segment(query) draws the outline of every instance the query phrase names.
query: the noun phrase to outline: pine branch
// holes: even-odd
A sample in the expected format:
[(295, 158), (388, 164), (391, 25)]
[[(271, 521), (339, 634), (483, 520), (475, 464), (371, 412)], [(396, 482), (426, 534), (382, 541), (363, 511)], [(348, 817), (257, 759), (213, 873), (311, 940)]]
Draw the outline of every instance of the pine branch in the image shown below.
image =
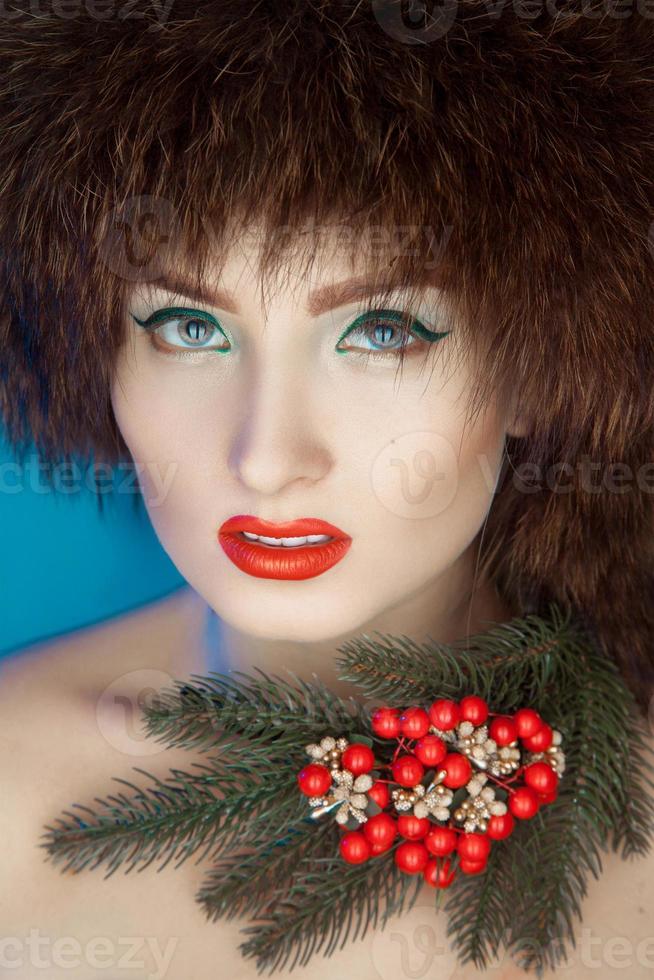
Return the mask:
[(214, 748), (229, 734), (247, 738), (251, 745), (293, 747), (300, 725), (308, 742), (329, 730), (360, 731), (368, 727), (368, 715), (362, 705), (353, 698), (345, 700), (334, 694), (317, 678), (310, 684), (292, 674), (297, 686), (280, 677), (270, 676), (255, 668), (261, 679), (236, 671), (228, 677), (211, 672), (205, 677), (194, 675), (197, 683), (175, 681), (176, 689), (162, 691), (145, 709), (145, 734), (169, 745), (206, 750)]
[(295, 955), (289, 968), (306, 964), (312, 956), (324, 949), (323, 956), (331, 956), (339, 942), (341, 949), (349, 939), (363, 938), (370, 927), (384, 928), (389, 918), (397, 912), (411, 908), (417, 898), (423, 883), (422, 876), (409, 876), (401, 873), (387, 853), (362, 865), (346, 865), (338, 855), (320, 860), (303, 860), (291, 879), (290, 886), (272, 897), (268, 916), (241, 931), (251, 937), (239, 946), (245, 958), (256, 958), (258, 973), (267, 968), (270, 973), (285, 966), (294, 949)]
[(517, 849), (517, 841), (526, 828), (519, 824), (510, 837), (503, 841), (494, 843), (491, 849), (485, 871), (479, 875), (457, 874), (450, 887), (445, 906), (445, 911), (448, 917), (447, 934), (461, 964), (472, 961), (478, 969), (486, 969), (491, 959), (495, 956), (510, 926), (514, 912), (513, 901), (517, 884), (511, 866), (511, 852)]
[(600, 850), (606, 849), (606, 840), (626, 801), (623, 766), (630, 749), (625, 728), (627, 697), (614, 663), (589, 647), (580, 657), (585, 670), (585, 682), (568, 696), (569, 711), (565, 724), (566, 770), (561, 779), (557, 799), (541, 809), (531, 821), (530, 834), (520, 861), (512, 864), (516, 877), (514, 915), (510, 936), (513, 956), (523, 969), (554, 969), (567, 958), (566, 941), (575, 946), (574, 922), (582, 919), (581, 903), (587, 892), (588, 873), (598, 879), (602, 869)]
[(485, 876), (462, 876), (455, 881), (447, 909), (451, 916), (448, 931), (463, 961), (472, 960), (482, 969), (507, 934), (515, 958), (525, 967), (541, 972), (547, 963), (554, 968), (563, 952), (557, 946), (565, 936), (574, 943), (573, 919), (581, 917), (581, 901), (586, 893), (586, 873), (601, 874), (600, 848), (605, 846), (606, 836), (624, 813), (630, 798), (624, 776), (633, 746), (628, 724), (631, 696), (612, 661), (591, 646), (575, 642), (568, 645), (567, 655), (574, 655), (584, 678), (580, 685), (558, 688), (540, 700), (544, 715), (563, 733), (567, 764), (557, 801), (548, 805), (529, 823), (520, 821), (511, 837), (492, 849)]
[[(295, 683), (257, 671), (259, 677), (211, 674), (162, 693), (145, 711), (149, 735), (170, 745), (216, 752), (192, 774), (174, 768), (166, 782), (139, 768), (153, 783), (144, 789), (118, 778), (131, 791), (97, 800), (99, 811), (75, 804), (82, 817), (69, 811), (48, 830), (44, 847), (55, 861), (76, 872), (106, 863), (109, 872), (177, 859), (177, 867), (191, 855), (221, 857), (196, 897), (210, 919), (253, 912), (257, 917), (240, 948), (244, 956), (255, 958), (259, 970), (306, 962), (321, 949), (326, 956), (380, 921), (382, 929), (392, 913), (413, 906), (423, 879), (401, 873), (389, 852), (362, 865), (347, 865), (339, 855), (335, 823), (311, 820), (294, 776), (306, 761), (306, 745), (327, 734), (368, 737), (383, 756), (381, 741), (370, 733), (369, 707), (336, 696), (316, 678), (312, 685), (294, 677)], [(551, 606), (548, 620), (533, 615), (500, 625), (460, 645), (418, 644), (407, 637), (358, 638), (341, 648), (342, 679), (359, 684), (367, 696), (401, 706), (445, 696), (482, 695), (496, 712), (529, 704), (562, 733), (566, 763), (557, 800), (543, 807), (531, 821), (521, 821), (509, 839), (494, 845), (483, 875), (457, 875), (450, 894), (448, 932), (462, 960), (483, 968), (505, 937), (520, 965), (540, 971), (566, 953), (555, 946), (574, 939), (574, 920), (580, 918), (587, 877), (601, 873), (600, 850), (610, 841), (626, 855), (646, 853), (653, 830), (650, 788), (654, 786), (651, 750), (637, 707), (614, 662), (594, 646), (582, 628)]]
[(211, 870), (196, 897), (210, 920), (214, 921), (222, 917), (231, 919), (238, 915), (263, 916), (270, 902), (270, 894), (273, 889), (292, 885), (292, 874), (300, 862), (327, 853), (335, 853), (338, 845), (338, 834), (332, 821), (319, 822), (306, 816), (300, 823), (289, 828), (283, 837), (249, 855), (229, 854)]
[[(160, 869), (176, 858), (178, 867), (204, 845), (205, 849), (197, 860), (243, 844), (269, 840), (271, 834), (281, 834), (289, 823), (301, 817), (305, 811), (293, 778), (279, 782), (273, 771), (266, 780), (255, 783), (239, 767), (235, 772), (227, 765), (207, 776), (186, 773), (180, 770), (172, 770), (173, 778), (165, 781), (142, 769), (133, 768), (148, 777), (154, 785), (144, 789), (118, 777), (113, 778), (133, 790), (132, 796), (121, 793), (97, 800), (100, 810), (74, 803), (84, 818), (65, 810), (68, 821), (58, 818), (56, 827), (47, 826), (43, 846), (55, 863), (65, 861), (64, 870), (79, 871), (106, 863), (108, 867), (107, 878), (125, 864), (127, 874), (137, 865), (147, 866), (157, 859), (163, 859)], [(217, 796), (214, 791), (218, 783), (223, 795)]]
[(553, 685), (567, 686), (579, 673), (575, 652), (585, 638), (578, 625), (552, 605), (549, 620), (533, 615), (498, 625), (465, 641), (447, 645), (430, 641), (419, 644), (406, 635), (395, 637), (381, 633), (378, 640), (357, 637), (338, 648), (342, 655), (336, 660), (340, 679), (359, 685), (368, 697), (390, 702), (411, 703), (433, 700), (435, 696), (458, 698), (473, 691), (506, 711), (519, 704), (539, 702)]
[(627, 722), (627, 734), (629, 745), (628, 755), (624, 763), (623, 778), (626, 796), (625, 804), (616, 818), (613, 837), (611, 841), (612, 850), (619, 853), (622, 858), (645, 855), (650, 851), (654, 834), (654, 810), (653, 806), (654, 774), (654, 747), (639, 708), (633, 699)]

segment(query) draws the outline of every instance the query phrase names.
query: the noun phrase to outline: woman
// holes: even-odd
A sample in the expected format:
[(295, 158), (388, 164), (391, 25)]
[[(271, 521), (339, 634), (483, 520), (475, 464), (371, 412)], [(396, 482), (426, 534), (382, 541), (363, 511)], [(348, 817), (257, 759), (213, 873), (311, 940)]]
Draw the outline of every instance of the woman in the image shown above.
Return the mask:
[[(188, 753), (158, 753), (125, 726), (125, 706), (139, 707), (147, 690), (208, 668), (316, 673), (338, 692), (334, 652), (347, 638), (375, 630), (451, 642), (555, 601), (575, 612), (617, 662), (645, 717), (652, 693), (652, 509), (646, 469), (652, 454), (652, 258), (648, 239), (654, 195), (649, 153), (654, 127), (654, 37), (644, 14), (618, 19), (593, 2), (585, 10), (495, 11), (477, 2), (421, 24), (402, 18), (399, 5), (318, 0), (261, 5), (178, 1), (167, 11), (146, 1), (110, 8), (15, 10), (0, 25), (2, 76), (2, 410), (17, 450), (33, 438), (48, 460), (80, 452), (102, 461), (133, 460), (155, 532), (192, 589), (119, 621), (65, 639), (4, 665), (2, 689), (8, 802), (3, 812), (8, 909), (2, 928), (14, 941), (6, 958), (27, 977), (37, 974), (29, 928), (47, 935), (50, 974), (86, 977), (139, 960), (144, 976), (215, 976), (254, 976), (237, 951), (239, 922), (207, 925), (192, 900), (203, 870), (185, 864), (167, 890), (156, 888), (152, 867), (138, 878), (61, 877), (34, 847), (42, 826), (73, 799), (91, 799), (128, 762), (159, 773), (188, 764)], [(651, 858), (630, 867), (613, 855), (586, 900), (575, 977), (613, 971), (630, 956), (630, 977), (650, 972)], [(342, 969), (366, 979), (422, 968), (428, 976), (475, 976), (455, 963), (428, 887), (416, 906), (389, 927), (310, 965), (316, 977)], [(521, 976), (506, 957), (496, 975)], [(28, 735), (17, 735), (27, 710), (33, 719)]]

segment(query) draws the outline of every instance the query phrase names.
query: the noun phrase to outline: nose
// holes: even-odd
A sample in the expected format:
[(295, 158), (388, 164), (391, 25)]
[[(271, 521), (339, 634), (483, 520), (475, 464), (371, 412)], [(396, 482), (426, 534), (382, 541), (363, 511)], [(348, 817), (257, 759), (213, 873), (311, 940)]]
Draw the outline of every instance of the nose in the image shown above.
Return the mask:
[(311, 484), (324, 478), (333, 466), (333, 459), (324, 439), (324, 431), (315, 418), (306, 384), (307, 372), (295, 382), (285, 370), (283, 374), (272, 369), (257, 377), (255, 382), (249, 384), (242, 403), (245, 407), (242, 421), (235, 436), (230, 454), (229, 465), (232, 474), (248, 489), (263, 495), (278, 494), (291, 484), (301, 481)]

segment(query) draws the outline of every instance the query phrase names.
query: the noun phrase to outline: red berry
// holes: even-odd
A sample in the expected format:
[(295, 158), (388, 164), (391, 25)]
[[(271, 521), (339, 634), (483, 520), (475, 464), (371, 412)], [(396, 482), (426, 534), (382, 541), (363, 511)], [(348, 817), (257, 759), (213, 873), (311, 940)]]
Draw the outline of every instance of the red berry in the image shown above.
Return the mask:
[(371, 845), (378, 844), (391, 844), (396, 837), (398, 830), (396, 822), (390, 814), (384, 812), (371, 816), (363, 825), (363, 833), (367, 840)]
[(419, 739), (429, 731), (430, 721), (428, 714), (422, 707), (410, 707), (404, 711), (399, 720), (402, 734), (411, 739)]
[(374, 782), (371, 788), (367, 792), (368, 797), (374, 800), (382, 810), (389, 804), (390, 795), (387, 783), (378, 780)]
[(397, 828), (400, 835), (408, 839), (416, 840), (424, 838), (430, 830), (432, 823), (427, 817), (421, 818), (409, 813), (398, 815), (397, 824)]
[(508, 804), (509, 809), (513, 815), (519, 819), (531, 819), (539, 809), (539, 801), (536, 792), (528, 786), (523, 786), (518, 788), (510, 794)]
[(464, 833), (459, 836), (457, 851), (462, 859), (471, 862), (486, 862), (491, 846), (490, 840), (484, 834), (476, 833)]
[(447, 860), (442, 861), (432, 857), (428, 862), (423, 872), (423, 876), (426, 882), (434, 887), (443, 888), (449, 887), (455, 876), (455, 870), (451, 868), (451, 863)]
[(402, 786), (408, 787), (412, 787), (419, 783), (424, 774), (424, 768), (421, 762), (413, 755), (404, 755), (395, 760), (392, 766), (393, 779)]
[(483, 724), (486, 720), (489, 713), (489, 709), (487, 703), (480, 697), (473, 695), (463, 697), (459, 704), (461, 719), (468, 721), (477, 726)]
[(447, 773), (442, 783), (449, 788), (458, 788), (466, 784), (470, 779), (472, 775), (472, 769), (471, 764), (467, 757), (459, 753), (453, 752), (447, 754), (442, 762), (439, 766), (439, 769), (444, 769)]
[(432, 855), (439, 856), (445, 856), (451, 853), (456, 848), (458, 835), (454, 829), (446, 826), (435, 826), (428, 833), (424, 840), (425, 845)]
[(531, 737), (542, 727), (543, 721), (539, 714), (534, 709), (526, 708), (521, 708), (515, 713), (514, 718), (518, 735), (522, 739)]
[(316, 763), (311, 763), (301, 770), (297, 777), (297, 782), (302, 793), (309, 797), (319, 797), (324, 795), (332, 784), (332, 778), (330, 770), (323, 765)]
[(379, 737), (389, 739), (396, 738), (400, 733), (400, 722), (397, 710), (389, 707), (382, 707), (373, 713), (371, 721), (371, 726), (373, 730)]
[(492, 721), (489, 728), (489, 737), (495, 741), (498, 746), (505, 746), (517, 739), (517, 729), (514, 720), (508, 716), (497, 716)]
[(515, 826), (515, 821), (511, 811), (501, 815), (492, 815), (488, 821), (486, 835), (493, 840), (499, 840), (504, 839), (510, 835), (513, 831)]
[(477, 874), (483, 871), (486, 866), (486, 861), (477, 862), (461, 859), (459, 862), (459, 867), (464, 874)]
[(460, 719), (460, 710), (458, 705), (453, 701), (449, 699), (437, 699), (431, 706), (429, 710), (429, 717), (432, 724), (443, 731), (453, 729), (458, 723)]
[(365, 773), (369, 773), (373, 768), (375, 763), (374, 754), (369, 746), (364, 743), (353, 743), (347, 747), (341, 756), (341, 762), (342, 768), (349, 770), (355, 776)]
[(392, 847), (393, 841), (382, 843), (373, 843), (370, 845), (371, 851), (371, 856), (377, 856), (388, 851)]
[(370, 857), (371, 851), (370, 845), (363, 833), (359, 831), (350, 831), (343, 836), (339, 842), (339, 848), (342, 858), (347, 862), (353, 864), (359, 864), (365, 861)]
[(417, 758), (428, 768), (437, 766), (445, 757), (447, 753), (446, 745), (440, 737), (434, 734), (427, 734), (419, 739), (414, 748), (414, 752)]
[(394, 851), (394, 857), (395, 863), (402, 871), (412, 874), (418, 873), (424, 870), (429, 860), (429, 853), (423, 843), (415, 841), (407, 841), (400, 844)]
[(550, 765), (544, 762), (537, 761), (526, 766), (523, 775), (525, 783), (533, 789), (539, 796), (548, 795), (556, 789), (558, 784), (558, 777)]
[(547, 804), (551, 803), (555, 801), (558, 795), (558, 786), (555, 790), (550, 793), (546, 794), (538, 794), (538, 797), (541, 804)]
[(524, 746), (531, 752), (541, 752), (546, 750), (552, 745), (553, 737), (553, 729), (547, 723), (543, 723), (542, 727), (531, 737), (523, 739)]

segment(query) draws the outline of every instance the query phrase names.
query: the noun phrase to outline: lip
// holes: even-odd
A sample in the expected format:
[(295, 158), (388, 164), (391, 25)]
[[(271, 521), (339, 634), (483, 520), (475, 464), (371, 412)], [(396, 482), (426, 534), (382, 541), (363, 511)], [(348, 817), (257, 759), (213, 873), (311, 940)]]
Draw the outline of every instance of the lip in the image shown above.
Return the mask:
[[(223, 522), (218, 531), (218, 541), (226, 555), (240, 570), (255, 577), (290, 580), (300, 580), (314, 577), (325, 572), (343, 558), (352, 543), (352, 538), (335, 525), (317, 518), (300, 518), (289, 522), (275, 523), (249, 515), (236, 515)], [(328, 535), (333, 539), (327, 542), (285, 548), (248, 540), (242, 536), (243, 530), (263, 536), (283, 537), (304, 536), (315, 534)]]

